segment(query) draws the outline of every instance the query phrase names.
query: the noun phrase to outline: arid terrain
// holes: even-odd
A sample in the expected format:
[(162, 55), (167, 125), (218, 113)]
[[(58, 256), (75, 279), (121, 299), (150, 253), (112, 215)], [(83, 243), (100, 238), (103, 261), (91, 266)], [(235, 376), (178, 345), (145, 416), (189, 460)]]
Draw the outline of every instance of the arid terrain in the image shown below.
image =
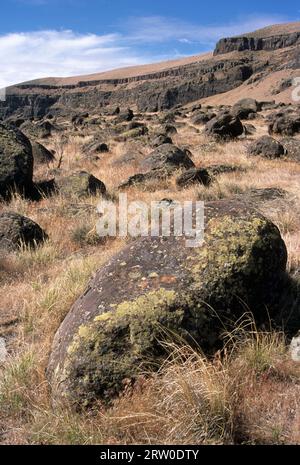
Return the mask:
[[(269, 28), (244, 36), (266, 41), (250, 50), (223, 51), (177, 61), (72, 78), (39, 80), (9, 88), (6, 102), (0, 102), (0, 386), (0, 444), (300, 444), (300, 346), (291, 354), (290, 343), (299, 344), (300, 320), (300, 104), (292, 100), (293, 78), (300, 76), (300, 23)], [(98, 201), (105, 199), (117, 204), (119, 193), (127, 193), (128, 201), (159, 202), (205, 201), (205, 245), (192, 251), (176, 238), (99, 237), (96, 230)], [(23, 217), (29, 218), (34, 224), (25, 224)]]

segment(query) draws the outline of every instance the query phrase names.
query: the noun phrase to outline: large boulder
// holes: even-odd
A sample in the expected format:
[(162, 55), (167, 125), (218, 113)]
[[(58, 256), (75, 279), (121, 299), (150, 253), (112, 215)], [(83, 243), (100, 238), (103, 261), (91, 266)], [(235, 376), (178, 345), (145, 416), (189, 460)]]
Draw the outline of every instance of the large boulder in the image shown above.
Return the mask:
[(255, 114), (261, 108), (259, 104), (255, 99), (249, 98), (245, 98), (240, 100), (232, 107), (231, 113), (235, 116), (241, 119), (246, 119), (251, 115)]
[(258, 323), (264, 323), (277, 314), (276, 306), (282, 291), (281, 285), (287, 263), (287, 254), (285, 245), (276, 226), (256, 211), (237, 201), (219, 201), (206, 204), (205, 243), (200, 247), (188, 248), (184, 237), (147, 237), (137, 239), (99, 270), (89, 284), (85, 292), (77, 301), (66, 317), (55, 336), (47, 372), (55, 400), (67, 399), (76, 405), (87, 406), (97, 399), (109, 400), (123, 389), (128, 380), (134, 380), (142, 370), (158, 368), (166, 357), (165, 346), (160, 343), (165, 338), (178, 341), (179, 337), (188, 342), (197, 344), (208, 354), (221, 347), (224, 328), (229, 329), (248, 309), (252, 310)]
[(281, 157), (285, 154), (285, 150), (282, 144), (273, 138), (269, 136), (263, 136), (255, 141), (251, 143), (248, 147), (248, 153), (251, 155), (259, 155), (263, 157), (272, 159)]
[(84, 171), (78, 171), (68, 176), (58, 179), (56, 183), (59, 193), (66, 197), (84, 197), (90, 195), (95, 195), (99, 194), (104, 195), (106, 192), (106, 188), (103, 182), (95, 177), (91, 174)]
[(146, 157), (141, 163), (141, 167), (143, 170), (160, 169), (172, 170), (182, 168), (188, 169), (194, 167), (194, 163), (190, 158), (187, 151), (179, 148), (171, 144), (163, 144), (157, 148)]
[(41, 243), (47, 239), (47, 235), (43, 229), (36, 223), (30, 219), (14, 212), (5, 212), (0, 214), (0, 249), (9, 250), (7, 251), (15, 250), (24, 245), (30, 247), (34, 247)]
[(270, 116), (270, 122), (268, 128), (269, 134), (278, 134), (288, 136), (292, 136), (295, 134), (300, 132), (300, 116), (297, 114), (291, 114), (287, 112), (279, 113)]
[(216, 137), (226, 139), (230, 139), (235, 138), (243, 134), (244, 129), (242, 124), (239, 118), (233, 115), (228, 112), (222, 112), (206, 124), (205, 129), (206, 134)]
[(9, 196), (11, 192), (15, 189), (23, 193), (30, 189), (32, 185), (33, 167), (33, 161), (32, 148), (30, 143), (26, 136), (22, 132), (18, 130), (0, 123), (0, 196), (5, 198)]
[(32, 150), (34, 162), (35, 165), (44, 164), (48, 164), (54, 161), (56, 159), (55, 158), (52, 152), (51, 152), (45, 147), (41, 144), (37, 142), (32, 142)]

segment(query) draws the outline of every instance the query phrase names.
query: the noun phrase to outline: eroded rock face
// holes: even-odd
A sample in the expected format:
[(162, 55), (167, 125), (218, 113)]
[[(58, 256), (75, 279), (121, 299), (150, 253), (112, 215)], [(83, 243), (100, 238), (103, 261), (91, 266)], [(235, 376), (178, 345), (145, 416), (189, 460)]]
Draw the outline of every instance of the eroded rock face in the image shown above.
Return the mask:
[(43, 242), (47, 239), (47, 235), (39, 225), (30, 219), (28, 218), (13, 212), (5, 212), (0, 214), (0, 249), (9, 251), (18, 249), (22, 245), (34, 247)]
[(33, 161), (32, 148), (30, 143), (26, 136), (21, 131), (12, 128), (0, 123), (0, 197), (8, 197), (12, 191), (16, 189), (22, 193), (27, 191), (31, 188), (33, 172)]
[(296, 33), (287, 34), (273, 35), (269, 37), (257, 37), (245, 36), (228, 38), (224, 38), (219, 41), (216, 46), (214, 53), (215, 56), (233, 52), (236, 51), (240, 52), (247, 51), (259, 51), (263, 50), (268, 51), (275, 50), (292, 46), (300, 44), (300, 32), (294, 32)]
[(157, 369), (166, 357), (165, 350), (159, 341), (179, 335), (190, 343), (197, 342), (204, 351), (211, 352), (220, 347), (224, 326), (228, 328), (250, 307), (258, 322), (267, 321), (276, 311), (275, 304), (281, 291), (281, 282), (286, 266), (287, 254), (285, 245), (276, 226), (255, 211), (238, 202), (220, 201), (206, 204), (206, 216), (205, 243), (201, 247), (187, 248), (184, 238), (142, 238), (135, 241), (98, 271), (85, 292), (77, 301), (63, 322), (55, 337), (48, 367), (48, 376), (56, 399), (67, 399), (77, 405), (86, 406), (98, 399), (109, 400), (124, 388), (124, 380), (135, 379), (141, 369)]

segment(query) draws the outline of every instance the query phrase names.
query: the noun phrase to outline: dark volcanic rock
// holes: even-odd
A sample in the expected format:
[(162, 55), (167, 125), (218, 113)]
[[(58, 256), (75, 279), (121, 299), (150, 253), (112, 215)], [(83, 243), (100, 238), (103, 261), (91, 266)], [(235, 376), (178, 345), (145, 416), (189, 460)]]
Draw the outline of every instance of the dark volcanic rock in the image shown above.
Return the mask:
[(235, 138), (243, 134), (244, 129), (242, 124), (238, 117), (234, 116), (228, 112), (222, 112), (206, 124), (205, 128), (205, 132), (209, 135), (214, 136), (225, 139), (228, 138)]
[(153, 140), (151, 144), (152, 147), (155, 148), (160, 146), (164, 144), (171, 144), (173, 143), (171, 138), (168, 136), (164, 134), (158, 134)]
[(240, 52), (247, 51), (259, 51), (263, 50), (268, 51), (289, 47), (300, 44), (300, 32), (296, 32), (291, 34), (273, 35), (269, 37), (257, 37), (245, 36), (228, 38), (224, 38), (219, 41), (216, 46), (214, 53), (215, 56), (233, 52), (236, 51)]
[(285, 151), (283, 145), (276, 140), (269, 136), (263, 136), (257, 140), (249, 145), (248, 150), (249, 155), (259, 155), (268, 158), (278, 158), (284, 155)]
[(106, 192), (106, 188), (103, 182), (96, 178), (92, 175), (84, 171), (80, 171), (72, 174), (68, 176), (58, 179), (56, 182), (58, 190), (63, 196), (71, 197), (74, 196), (79, 197), (84, 197), (90, 195), (95, 195), (100, 194), (104, 195)]
[(237, 202), (220, 201), (207, 204), (206, 211), (205, 242), (201, 247), (188, 248), (184, 237), (149, 237), (137, 239), (98, 271), (86, 290), (72, 308), (59, 329), (55, 337), (47, 371), (53, 397), (57, 400), (67, 399), (76, 405), (87, 406), (98, 399), (109, 400), (124, 389), (124, 380), (135, 380), (141, 371), (158, 369), (167, 356), (166, 349), (159, 341), (166, 338), (172, 340), (179, 337), (201, 348), (206, 354), (221, 348), (224, 326), (229, 329), (245, 313), (245, 309), (251, 309), (257, 324), (267, 322), (277, 313), (278, 300), (281, 294), (287, 259), (286, 247), (276, 226), (255, 211)]
[(0, 213), (0, 249), (11, 250), (15, 250), (24, 245), (30, 247), (34, 247), (47, 239), (47, 235), (37, 223), (28, 218), (13, 212)]
[(211, 112), (206, 112), (202, 111), (193, 116), (191, 120), (191, 123), (196, 125), (200, 125), (205, 124), (211, 120), (216, 117), (216, 114)]
[(288, 136), (292, 136), (295, 134), (300, 132), (300, 118), (299, 114), (290, 114), (287, 112), (282, 113), (273, 114), (270, 118), (270, 123), (268, 127), (269, 134), (279, 134)]
[(17, 129), (13, 129), (0, 123), (0, 197), (8, 197), (12, 190), (16, 189), (21, 192), (25, 193), (29, 191), (32, 185), (33, 167), (33, 161), (32, 148), (30, 143), (26, 136), (22, 132)]
[(210, 172), (206, 169), (202, 168), (192, 168), (184, 172), (176, 179), (176, 183), (179, 188), (185, 188), (189, 187), (194, 184), (200, 184), (205, 186), (209, 186), (211, 184), (212, 180), (212, 176)]
[(150, 182), (151, 183), (157, 181), (162, 181), (167, 179), (170, 174), (167, 170), (163, 169), (154, 169), (150, 171), (145, 173), (138, 173), (130, 177), (117, 188), (120, 190), (124, 190), (130, 187), (135, 187), (144, 186), (148, 183)]
[(54, 155), (47, 149), (41, 144), (37, 142), (33, 142), (31, 143), (32, 147), (32, 150), (34, 162), (34, 164), (47, 164), (53, 162), (55, 159)]
[(146, 157), (141, 163), (141, 167), (143, 170), (160, 169), (172, 170), (182, 168), (188, 169), (194, 167), (194, 164), (187, 153), (187, 151), (182, 150), (174, 145), (168, 144), (163, 144), (157, 148)]
[(256, 100), (251, 98), (247, 98), (240, 100), (232, 107), (231, 112), (233, 115), (241, 119), (245, 119), (249, 118), (249, 115), (252, 115), (256, 113), (261, 108)]

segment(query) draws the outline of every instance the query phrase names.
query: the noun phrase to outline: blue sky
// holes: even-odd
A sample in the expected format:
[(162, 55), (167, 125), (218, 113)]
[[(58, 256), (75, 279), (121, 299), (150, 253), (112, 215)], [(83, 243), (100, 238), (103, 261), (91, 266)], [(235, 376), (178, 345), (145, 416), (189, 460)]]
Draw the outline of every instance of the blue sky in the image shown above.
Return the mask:
[(1, 5), (0, 30), (0, 87), (30, 79), (49, 76), (63, 76), (91, 73), (124, 66), (134, 65), (192, 55), (211, 50), (218, 38), (248, 32), (257, 28), (276, 23), (300, 20), (300, 4), (295, 1), (281, 2), (252, 0), (248, 2), (232, 1), (164, 0), (6, 0)]

